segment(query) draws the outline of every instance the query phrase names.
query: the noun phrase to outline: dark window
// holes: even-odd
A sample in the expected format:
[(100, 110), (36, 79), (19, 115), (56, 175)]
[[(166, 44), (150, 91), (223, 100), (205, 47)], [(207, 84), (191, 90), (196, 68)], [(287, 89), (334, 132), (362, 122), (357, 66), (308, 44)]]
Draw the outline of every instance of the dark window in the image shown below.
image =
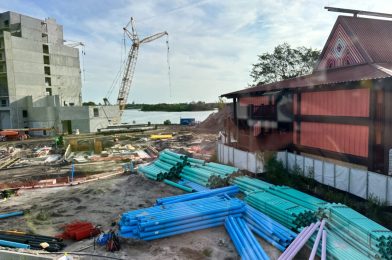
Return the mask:
[(7, 27), (9, 26), (9, 20), (4, 20), (4, 26)]
[(52, 89), (50, 88), (46, 88), (46, 95), (51, 96), (52, 96)]
[(49, 57), (50, 56), (44, 56), (43, 58), (44, 64), (50, 64)]
[(50, 75), (51, 74), (50, 71), (50, 67), (44, 67), (44, 71), (46, 75)]
[(94, 117), (99, 117), (99, 109), (98, 108), (95, 108), (93, 109)]
[(72, 102), (68, 104), (70, 105), (68, 106), (74, 106), (74, 103)]
[(45, 85), (47, 86), (51, 86), (51, 78), (47, 77), (45, 77)]
[(49, 52), (49, 46), (44, 44), (43, 47), (43, 53), (48, 54)]
[(7, 103), (8, 103), (6, 99), (1, 99), (1, 107), (7, 107)]
[(28, 114), (27, 110), (23, 110), (22, 113), (24, 118), (28, 117)]

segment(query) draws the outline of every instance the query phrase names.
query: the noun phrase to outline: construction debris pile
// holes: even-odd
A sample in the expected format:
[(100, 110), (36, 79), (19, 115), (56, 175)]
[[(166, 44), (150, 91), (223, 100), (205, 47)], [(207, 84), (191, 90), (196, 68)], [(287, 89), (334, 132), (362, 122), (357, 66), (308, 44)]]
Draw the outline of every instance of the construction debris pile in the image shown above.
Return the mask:
[(185, 180), (207, 187), (221, 187), (227, 185), (231, 175), (239, 171), (239, 169), (237, 168), (221, 164), (210, 162), (208, 163), (203, 160), (188, 157), (185, 155), (176, 153), (167, 149), (159, 153), (159, 157), (149, 165), (139, 167), (139, 171), (144, 174), (147, 178), (158, 181), (161, 181), (165, 179), (176, 178), (180, 177)]

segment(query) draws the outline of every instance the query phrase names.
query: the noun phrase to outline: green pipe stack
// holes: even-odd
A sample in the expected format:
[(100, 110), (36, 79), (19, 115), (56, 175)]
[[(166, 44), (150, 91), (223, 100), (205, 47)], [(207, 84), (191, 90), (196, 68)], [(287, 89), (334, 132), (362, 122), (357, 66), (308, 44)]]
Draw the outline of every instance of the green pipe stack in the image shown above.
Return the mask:
[(245, 176), (240, 176), (230, 180), (231, 185), (237, 185), (243, 193), (247, 194), (256, 191), (260, 191), (267, 190), (275, 185), (263, 181)]
[(312, 223), (317, 221), (317, 218), (315, 212), (287, 200), (281, 198), (266, 191), (255, 191), (257, 192), (250, 193), (246, 196), (245, 201), (250, 205), (279, 222), (288, 228), (292, 229), (294, 231), (298, 231), (299, 228), (308, 226)]
[(187, 180), (194, 182), (206, 187), (215, 188), (220, 187), (227, 186), (230, 178), (231, 174), (238, 172), (239, 169), (234, 167), (229, 166), (215, 163), (206, 163), (206, 165), (193, 163), (189, 166), (185, 166), (182, 170), (180, 177)]
[(325, 201), (317, 198), (308, 194), (304, 193), (292, 188), (285, 186), (276, 186), (272, 184), (256, 179), (245, 176), (240, 176), (231, 180), (230, 183), (239, 186), (241, 191), (247, 194), (251, 192), (258, 191), (265, 191), (281, 198), (292, 202), (303, 207), (316, 212), (323, 210), (328, 203)]
[(326, 212), (328, 219), (328, 226), (330, 230), (334, 232), (356, 249), (369, 258), (374, 259), (392, 259), (392, 231), (367, 218), (361, 214), (345, 205), (332, 203), (328, 205)]
[(164, 179), (169, 179), (174, 177), (178, 177), (182, 169), (187, 163), (188, 157), (184, 155), (173, 152), (167, 149), (166, 149), (160, 153), (158, 159), (152, 163), (148, 165), (139, 167), (138, 171), (144, 174), (147, 178), (158, 181), (162, 181)]
[[(326, 230), (328, 235), (327, 238), (326, 243), (327, 259), (334, 259), (355, 260), (368, 260), (369, 258), (353, 247), (345, 241), (339, 236), (334, 232), (324, 227), (324, 230)], [(311, 249), (315, 242), (316, 237), (318, 232), (315, 232), (310, 238), (307, 244)], [(321, 244), (320, 242), (317, 252), (318, 255), (321, 256)]]

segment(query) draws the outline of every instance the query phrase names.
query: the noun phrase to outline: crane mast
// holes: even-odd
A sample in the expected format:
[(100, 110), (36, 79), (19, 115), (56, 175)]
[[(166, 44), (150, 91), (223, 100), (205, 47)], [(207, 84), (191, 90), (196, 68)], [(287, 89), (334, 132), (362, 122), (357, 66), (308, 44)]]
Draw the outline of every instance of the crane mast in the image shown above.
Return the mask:
[[(129, 94), (130, 89), (132, 82), (137, 60), (139, 48), (142, 44), (150, 42), (158, 39), (169, 34), (165, 31), (152, 35), (140, 40), (137, 34), (135, 24), (132, 16), (130, 22), (123, 29), (125, 33), (130, 39), (132, 41), (132, 45), (128, 55), (124, 70), (122, 79), (118, 94), (117, 103), (119, 106), (120, 111), (120, 115), (121, 115), (126, 106)], [(131, 25), (131, 31), (128, 30), (129, 25)]]

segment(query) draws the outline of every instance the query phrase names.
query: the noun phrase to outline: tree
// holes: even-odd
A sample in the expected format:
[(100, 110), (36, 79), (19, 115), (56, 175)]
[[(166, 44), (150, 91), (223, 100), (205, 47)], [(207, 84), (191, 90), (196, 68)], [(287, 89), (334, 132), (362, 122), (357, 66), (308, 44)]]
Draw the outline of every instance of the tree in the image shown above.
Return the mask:
[(82, 105), (85, 106), (96, 106), (96, 104), (94, 102), (90, 101), (88, 102), (83, 102)]
[(250, 75), (253, 80), (252, 86), (259, 84), (266, 84), (296, 77), (312, 73), (314, 65), (320, 55), (320, 51), (310, 48), (303, 47), (293, 48), (292, 49), (288, 43), (284, 43), (275, 47), (273, 53), (263, 53), (262, 55), (258, 55), (258, 62), (252, 65), (252, 70)]

